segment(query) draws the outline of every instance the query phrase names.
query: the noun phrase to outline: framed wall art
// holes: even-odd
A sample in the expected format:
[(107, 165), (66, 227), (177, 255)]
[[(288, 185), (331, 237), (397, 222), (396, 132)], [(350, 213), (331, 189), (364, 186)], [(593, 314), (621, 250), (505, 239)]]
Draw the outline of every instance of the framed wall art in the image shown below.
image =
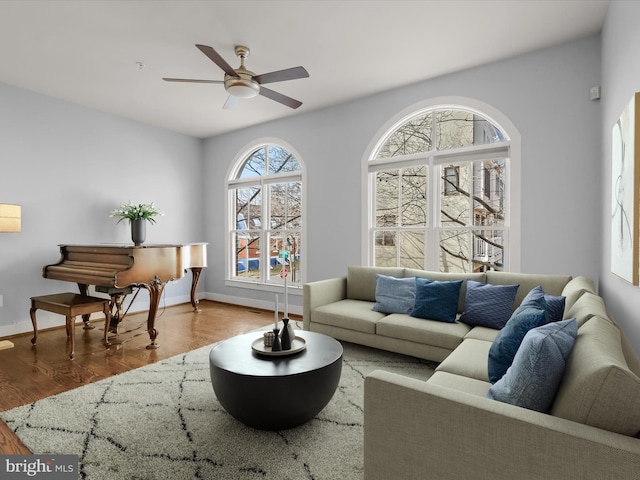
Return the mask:
[(640, 175), (640, 111), (640, 93), (635, 93), (612, 128), (612, 201), (611, 224), (611, 272), (635, 285), (638, 285), (639, 275), (639, 239), (640, 191), (639, 187)]

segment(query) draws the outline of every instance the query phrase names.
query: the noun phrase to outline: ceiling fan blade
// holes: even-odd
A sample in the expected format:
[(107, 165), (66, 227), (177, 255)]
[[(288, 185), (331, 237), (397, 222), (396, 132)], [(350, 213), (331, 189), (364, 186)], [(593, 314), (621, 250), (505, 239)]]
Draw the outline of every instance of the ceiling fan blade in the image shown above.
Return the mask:
[(227, 74), (234, 77), (238, 77), (238, 75), (232, 67), (215, 51), (212, 47), (204, 45), (196, 44), (196, 47), (217, 65)]
[(261, 86), (259, 94), (289, 107), (295, 109), (301, 106), (302, 102), (269, 89)]
[(235, 108), (240, 102), (240, 98), (232, 95), (229, 95), (229, 96), (224, 105), (223, 104), (223, 109), (228, 110)]
[(204, 83), (219, 84), (223, 84), (224, 82), (223, 81), (215, 80), (190, 79), (172, 78), (163, 78), (164, 81), (171, 82), (177, 82), (198, 83)]
[(300, 66), (291, 68), (253, 76), (255, 77), (252, 78), (260, 84), (272, 83), (296, 79), (309, 77), (309, 74), (304, 67)]

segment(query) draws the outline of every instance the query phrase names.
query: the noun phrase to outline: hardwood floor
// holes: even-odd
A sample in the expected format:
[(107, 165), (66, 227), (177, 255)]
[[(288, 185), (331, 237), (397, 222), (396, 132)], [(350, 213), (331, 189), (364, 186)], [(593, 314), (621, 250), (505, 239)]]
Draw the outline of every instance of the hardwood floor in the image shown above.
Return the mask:
[[(14, 348), (0, 351), (0, 412), (133, 369), (243, 333), (271, 324), (274, 312), (204, 300), (200, 302), (201, 313), (194, 313), (190, 303), (159, 309), (155, 325), (158, 331), (158, 349), (148, 351), (149, 337), (146, 331), (146, 312), (128, 314), (120, 325), (118, 339), (121, 343), (106, 349), (102, 343), (103, 323), (94, 321), (95, 329), (84, 331), (81, 325), (76, 326), (75, 357), (72, 361), (67, 358), (66, 333), (63, 327), (38, 332), (38, 344), (34, 348), (31, 344), (32, 333), (19, 335), (9, 339), (15, 344)], [(4, 423), (0, 421), (0, 454), (26, 454), (31, 453)], [(292, 319), (302, 320), (292, 314)]]

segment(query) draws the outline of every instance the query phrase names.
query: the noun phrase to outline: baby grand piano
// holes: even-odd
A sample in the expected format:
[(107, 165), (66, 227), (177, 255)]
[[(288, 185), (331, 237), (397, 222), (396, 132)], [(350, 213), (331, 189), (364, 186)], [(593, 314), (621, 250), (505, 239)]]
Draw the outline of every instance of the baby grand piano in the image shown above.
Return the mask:
[[(106, 292), (111, 294), (113, 308), (122, 301), (122, 292), (131, 287), (145, 288), (150, 294), (150, 304), (147, 321), (147, 329), (151, 342), (146, 348), (153, 349), (158, 347), (155, 341), (158, 333), (155, 327), (155, 320), (159, 303), (166, 283), (183, 277), (187, 268), (192, 270), (191, 302), (195, 311), (199, 311), (196, 296), (197, 286), (202, 268), (207, 267), (206, 243), (190, 243), (192, 244), (134, 245), (105, 244), (97, 245), (60, 245), (61, 259), (57, 264), (43, 266), (43, 277), (78, 283), (81, 295), (88, 295), (88, 285), (100, 286)], [(105, 329), (104, 344), (109, 345), (108, 337), (109, 329)], [(117, 312), (114, 317), (120, 317)]]

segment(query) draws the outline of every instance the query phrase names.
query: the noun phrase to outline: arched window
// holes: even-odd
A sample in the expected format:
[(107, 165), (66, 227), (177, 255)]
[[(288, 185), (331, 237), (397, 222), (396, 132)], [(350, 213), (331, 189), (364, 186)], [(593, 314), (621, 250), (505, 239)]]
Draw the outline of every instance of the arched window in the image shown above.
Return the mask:
[(230, 241), (229, 246), (229, 279), (245, 282), (249, 285), (283, 285), (285, 276), (289, 286), (300, 286), (302, 281), (301, 258), (302, 250), (303, 202), (303, 165), (290, 149), (276, 144), (269, 143), (255, 146), (237, 160), (228, 180)]
[(512, 168), (512, 142), (506, 131), (483, 112), (461, 105), (438, 105), (420, 109), (404, 116), (378, 138), (367, 162), (367, 177), (369, 205), (367, 248), (368, 264), (379, 266), (395, 266), (449, 272), (471, 272), (508, 269), (520, 261), (513, 256), (518, 250), (512, 241), (511, 202), (513, 181)]

